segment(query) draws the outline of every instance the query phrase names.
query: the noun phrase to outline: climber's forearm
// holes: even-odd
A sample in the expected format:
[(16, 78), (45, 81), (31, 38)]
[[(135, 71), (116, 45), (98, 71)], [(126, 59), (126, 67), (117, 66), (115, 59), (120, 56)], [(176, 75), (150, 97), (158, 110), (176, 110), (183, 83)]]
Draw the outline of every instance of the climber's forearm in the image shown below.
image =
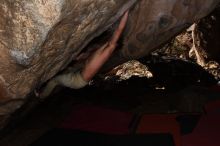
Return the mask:
[(126, 24), (128, 17), (128, 12), (126, 12), (122, 18), (119, 25), (115, 31), (111, 39), (108, 43), (105, 44), (92, 55), (91, 58), (88, 59), (83, 70), (82, 71), (82, 76), (85, 81), (90, 81), (100, 69), (103, 65), (109, 58), (115, 49), (117, 45), (117, 43), (126, 25)]

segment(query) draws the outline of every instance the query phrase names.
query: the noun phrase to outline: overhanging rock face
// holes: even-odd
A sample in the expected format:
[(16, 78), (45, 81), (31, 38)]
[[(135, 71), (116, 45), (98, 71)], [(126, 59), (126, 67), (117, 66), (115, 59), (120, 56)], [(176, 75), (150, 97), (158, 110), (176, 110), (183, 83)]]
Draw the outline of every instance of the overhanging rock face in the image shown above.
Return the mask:
[(1, 15), (0, 20), (0, 88), (0, 116), (9, 115), (22, 106), (29, 93), (30, 93), (37, 87), (52, 77), (58, 72), (65, 68), (73, 59), (77, 57), (85, 46), (94, 38), (103, 32), (116, 22), (125, 11), (131, 7), (128, 25), (126, 32), (124, 33), (123, 46), (117, 50), (113, 56), (106, 65), (107, 68), (123, 62), (127, 60), (144, 56), (157, 47), (168, 40), (187, 26), (194, 21), (199, 19), (211, 12), (220, 0), (127, 0), (12, 0), (0, 0), (0, 11)]
[(128, 60), (133, 59), (139, 58), (145, 56), (157, 48), (162, 44), (166, 42), (196, 21), (202, 18), (211, 12), (216, 6), (220, 0), (171, 0), (173, 1), (167, 0), (141, 0), (130, 12), (130, 14), (127, 31), (124, 37), (123, 47), (117, 50), (110, 59), (105, 66), (104, 70), (110, 68), (115, 65), (119, 64)]
[(29, 0), (16, 0), (12, 1), (8, 0), (2, 0), (0, 3), (0, 11), (1, 15), (0, 22), (0, 41), (1, 54), (0, 72), (1, 70), (0, 83), (1, 93), (0, 102), (8, 104), (0, 106), (0, 115), (8, 114), (18, 108), (23, 103), (23, 99), (37, 86), (53, 76), (59, 71), (63, 69), (82, 49), (89, 41), (104, 30), (124, 13), (124, 11), (134, 4), (135, 0), (83, 0)]

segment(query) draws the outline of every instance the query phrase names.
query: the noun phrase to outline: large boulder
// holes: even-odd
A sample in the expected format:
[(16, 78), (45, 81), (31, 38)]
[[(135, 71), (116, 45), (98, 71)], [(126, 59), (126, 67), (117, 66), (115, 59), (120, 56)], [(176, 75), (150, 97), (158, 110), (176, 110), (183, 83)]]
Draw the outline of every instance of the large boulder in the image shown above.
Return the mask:
[(123, 62), (127, 61), (131, 59), (136, 59), (147, 55), (154, 50), (161, 47), (161, 45), (165, 43), (171, 39), (185, 29), (192, 25), (192, 23), (196, 22), (200, 19), (209, 14), (216, 6), (220, 1), (220, 0), (175, 0), (171, 1), (167, 0), (156, 0), (158, 1), (150, 0), (141, 0), (131, 10), (127, 29), (124, 35), (123, 44), (122, 48), (117, 50), (110, 59), (107, 63), (103, 70), (105, 70)]
[(0, 82), (1, 95), (0, 100), (1, 104), (0, 109), (0, 115), (4, 115), (12, 112), (23, 104), (24, 100), (30, 92), (31, 92), (38, 86), (52, 77), (58, 72), (67, 66), (67, 64), (73, 60), (88, 43), (88, 42), (108, 28), (113, 23), (131, 6), (134, 4), (135, 0), (110, 0), (106, 1), (102, 0), (47, 0), (16, 0), (12, 1), (8, 0), (2, 0), (0, 3), (0, 11), (1, 15), (0, 22), (0, 48), (1, 54), (0, 73), (1, 71)]
[(126, 30), (123, 35), (122, 45), (117, 50), (106, 64), (103, 69), (111, 68), (118, 64), (122, 63), (128, 60), (144, 56), (164, 43), (195, 21), (205, 16), (212, 11), (220, 0), (140, 0), (12, 0), (0, 0), (0, 54), (1, 58), (0, 65), (0, 116), (4, 119), (24, 104), (29, 94), (33, 92), (35, 88), (40, 86), (55, 75), (60, 71), (66, 68), (69, 63), (77, 58), (82, 50), (96, 37), (113, 25), (123, 14), (128, 9), (130, 9), (130, 15)]

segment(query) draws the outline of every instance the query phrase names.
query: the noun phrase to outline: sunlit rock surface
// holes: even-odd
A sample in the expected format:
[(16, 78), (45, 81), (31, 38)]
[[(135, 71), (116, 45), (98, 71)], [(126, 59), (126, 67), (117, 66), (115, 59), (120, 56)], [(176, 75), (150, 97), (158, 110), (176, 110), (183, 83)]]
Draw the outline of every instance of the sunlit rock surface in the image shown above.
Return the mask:
[(220, 0), (141, 0), (12, 0), (0, 0), (0, 55), (1, 59), (0, 64), (0, 115), (3, 121), (12, 113), (23, 105), (30, 93), (57, 73), (62, 70), (73, 60), (77, 57), (85, 46), (94, 38), (99, 35), (116, 22), (127, 9), (131, 7), (128, 25), (124, 34), (122, 45), (105, 66), (107, 68), (111, 68), (118, 64), (134, 58), (138, 58), (146, 55), (154, 49), (171, 38), (193, 22), (203, 17), (212, 11)]

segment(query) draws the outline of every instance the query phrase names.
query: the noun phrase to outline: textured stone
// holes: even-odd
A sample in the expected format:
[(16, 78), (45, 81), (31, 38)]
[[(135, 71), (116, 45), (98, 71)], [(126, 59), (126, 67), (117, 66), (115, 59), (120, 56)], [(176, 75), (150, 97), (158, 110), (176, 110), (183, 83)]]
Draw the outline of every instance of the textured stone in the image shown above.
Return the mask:
[(129, 18), (127, 30), (125, 34), (124, 33), (123, 47), (113, 54), (110, 60), (106, 63), (106, 66), (102, 69), (105, 70), (121, 63), (127, 61), (131, 59), (135, 59), (146, 56), (147, 54), (161, 46), (161, 44), (165, 43), (182, 31), (184, 29), (190, 26), (193, 22), (197, 21), (210, 13), (216, 6), (220, 0), (140, 0), (130, 12), (130, 16)]
[[(84, 47), (93, 38), (98, 35), (106, 29), (120, 17), (124, 12), (127, 9), (134, 4), (135, 0), (126, 1), (128, 0), (109, 0), (107, 1), (101, 0), (29, 0), (2, 0), (0, 3), (0, 11), (1, 15), (0, 22), (0, 54), (1, 58), (0, 71), (0, 86), (2, 90), (0, 100), (1, 103), (7, 103), (7, 108), (10, 101), (25, 99), (29, 93), (33, 91), (35, 87), (43, 83), (65, 67), (73, 58), (77, 56)], [(15, 108), (7, 110), (1, 106), (0, 109), (0, 114), (7, 114), (12, 112), (22, 104), (19, 100), (19, 104)]]

